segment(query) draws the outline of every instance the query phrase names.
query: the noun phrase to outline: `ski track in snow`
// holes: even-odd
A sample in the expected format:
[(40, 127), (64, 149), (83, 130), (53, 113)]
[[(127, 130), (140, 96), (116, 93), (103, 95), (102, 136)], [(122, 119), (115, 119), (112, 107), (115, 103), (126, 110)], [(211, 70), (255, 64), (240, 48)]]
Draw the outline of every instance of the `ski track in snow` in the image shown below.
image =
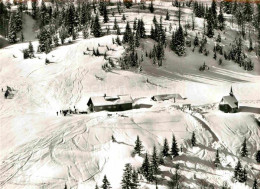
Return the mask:
[[(102, 92), (106, 86), (111, 86), (118, 81), (120, 85), (125, 84), (128, 88), (127, 93), (135, 92), (134, 90), (147, 90), (149, 95), (157, 93), (156, 88), (170, 89), (176, 83), (182, 87), (183, 81), (191, 79), (201, 82), (218, 83), (230, 83), (229, 79), (225, 79), (224, 76), (236, 77), (237, 76), (241, 79), (249, 81), (255, 81), (259, 76), (253, 76), (246, 74), (213, 67), (213, 72), (224, 77), (221, 79), (202, 77), (199, 75), (178, 74), (170, 70), (161, 70), (162, 75), (158, 72), (143, 72), (139, 73), (140, 77), (136, 74), (131, 74), (119, 71), (120, 77), (115, 76), (111, 77), (111, 73), (104, 73), (100, 67), (103, 62), (100, 58), (88, 56), (82, 56), (82, 52), (90, 45), (96, 47), (98, 42), (105, 43), (109, 40), (112, 41), (110, 36), (106, 38), (94, 39), (94, 43), (91, 39), (78, 41), (71, 45), (59, 47), (48, 55), (39, 55), (39, 59), (32, 59), (41, 63), (25, 72), (24, 77), (24, 81), (16, 80), (7, 81), (4, 77), (0, 84), (5, 85), (9, 83), (22, 86), (17, 97), (5, 104), (0, 105), (0, 113), (1, 118), (8, 118), (7, 123), (14, 116), (20, 112), (25, 113), (20, 109), (30, 107), (34, 112), (34, 107), (41, 108), (45, 105), (47, 110), (49, 108), (71, 108), (80, 103), (86, 93)], [(17, 147), (2, 160), (0, 167), (0, 186), (3, 187), (10, 183), (14, 183), (19, 186), (29, 184), (39, 186), (45, 188), (54, 188), (53, 186), (67, 182), (71, 184), (70, 188), (77, 188), (77, 184), (84, 184), (94, 180), (95, 182), (99, 181), (98, 176), (102, 172), (109, 161), (114, 161), (109, 158), (111, 140), (111, 136), (105, 136), (111, 133), (105, 130), (103, 139), (98, 130), (97, 133), (91, 132), (91, 128), (97, 128), (105, 121), (112, 121), (116, 122), (122, 119), (114, 117), (110, 119), (105, 115), (92, 115), (84, 117), (80, 115), (76, 115), (72, 117), (63, 117), (49, 123), (50, 131), (31, 140)], [(154, 143), (161, 144), (162, 138), (154, 132), (164, 132), (173, 133), (177, 132), (175, 127), (170, 127), (166, 130), (154, 129), (150, 129), (149, 121), (141, 121), (130, 115), (134, 114), (136, 115), (140, 114), (144, 117), (155, 112), (159, 115), (167, 112), (174, 117), (176, 112), (175, 108), (169, 107), (167, 103), (167, 107), (156, 107), (159, 109), (143, 110), (135, 110), (123, 113), (129, 118), (123, 118), (131, 123), (122, 122), (123, 129), (118, 127), (122, 125), (108, 127), (110, 122), (106, 126), (112, 134), (120, 136), (120, 141), (113, 145), (122, 144), (123, 147), (131, 147), (135, 139), (134, 134), (126, 129), (137, 129), (144, 136), (143, 140), (149, 144)], [(215, 150), (212, 144), (220, 142), (225, 147), (224, 152), (228, 150), (232, 157), (237, 157), (231, 149), (238, 146), (230, 146), (224, 143), (225, 139), (221, 139), (222, 135), (216, 134), (210, 125), (194, 115), (185, 115), (184, 120), (184, 131), (189, 135), (194, 131), (198, 136), (199, 142), (207, 147), (193, 152), (189, 145), (189, 138), (183, 137), (183, 143), (188, 149), (187, 154), (202, 159), (208, 159), (211, 155), (211, 151)], [(256, 149), (257, 143), (257, 138), (252, 137), (258, 135), (257, 130), (251, 130), (249, 125), (246, 125), (247, 129), (245, 133), (235, 131), (225, 123), (225, 132), (228, 136), (235, 135), (241, 137), (245, 135), (253, 146), (250, 151), (251, 155)], [(221, 176), (221, 173), (217, 173), (209, 167), (195, 163), (195, 171), (187, 170), (191, 173), (197, 171), (202, 173), (209, 180), (215, 180), (214, 183), (219, 183), (215, 177), (209, 175)], [(58, 175), (40, 176), (34, 173), (28, 174), (35, 167), (42, 171), (46, 167), (56, 169), (56, 166), (66, 172), (66, 176), (62, 175)], [(106, 79), (93, 84), (101, 84), (101, 89), (96, 91), (91, 90), (89, 86), (96, 75)], [(42, 62), (45, 58), (49, 58), (55, 63), (42, 66)], [(174, 124), (175, 121), (164, 122), (154, 120), (154, 124)], [(259, 100), (245, 100), (242, 102), (253, 103), (259, 103)], [(151, 78), (152, 83), (144, 81), (147, 77)], [(131, 85), (142, 86), (133, 90)], [(89, 159), (81, 159), (86, 153), (92, 155), (84, 157)], [(34, 177), (40, 179), (39, 183), (34, 181)], [(14, 63), (22, 63), (16, 59)], [(146, 141), (149, 137), (154, 141)], [(210, 171), (204, 173), (206, 167)], [(130, 128), (124, 128), (125, 123)], [(144, 95), (138, 98), (145, 98)], [(251, 169), (251, 176), (254, 174)], [(46, 172), (51, 173), (51, 169)], [(173, 173), (172, 168), (169, 173)], [(23, 101), (24, 97), (27, 101)]]
[[(84, 124), (83, 128), (77, 129), (75, 131), (72, 129), (74, 126), (67, 128), (59, 133), (55, 136), (52, 135), (49, 137), (35, 141), (33, 141), (27, 145), (22, 148), (23, 153), (19, 153), (19, 151), (11, 156), (6, 158), (2, 163), (1, 168), (1, 175), (3, 175), (3, 177), (1, 177), (0, 181), (0, 185), (3, 186), (9, 181), (14, 178), (17, 174), (26, 164), (30, 159), (32, 155), (44, 149), (49, 148), (50, 159), (56, 164), (63, 165), (59, 162), (63, 162), (55, 156), (55, 148), (64, 142), (69, 142), (71, 140), (76, 136), (80, 134), (82, 134), (88, 130), (87, 128), (86, 130), (86, 125)], [(80, 120), (81, 121), (76, 120), (68, 124), (71, 125), (79, 122), (83, 122)], [(13, 165), (18, 165), (21, 164), (23, 165), (17, 167), (17, 169), (13, 169)], [(66, 137), (65, 135), (70, 135), (69, 138), (66, 138), (66, 141), (64, 141), (64, 136)], [(71, 130), (69, 131), (71, 132), (66, 134), (67, 130)], [(10, 176), (6, 177), (4, 175), (8, 175), (8, 172)], [(22, 163), (24, 158), (25, 159), (24, 163)], [(91, 122), (92, 119), (87, 120)], [(17, 157), (14, 160), (13, 157)], [(10, 171), (14, 173), (10, 174)], [(67, 169), (70, 170), (70, 168)], [(68, 174), (71, 175), (71, 173)], [(7, 166), (10, 165), (12, 166)]]

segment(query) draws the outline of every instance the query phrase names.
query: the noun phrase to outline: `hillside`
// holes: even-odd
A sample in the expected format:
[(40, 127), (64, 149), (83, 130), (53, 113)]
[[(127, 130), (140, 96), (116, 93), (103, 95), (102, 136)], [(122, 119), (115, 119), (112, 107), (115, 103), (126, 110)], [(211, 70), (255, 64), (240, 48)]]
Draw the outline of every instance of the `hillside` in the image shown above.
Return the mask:
[[(65, 39), (65, 43), (53, 48), (50, 53), (38, 52), (39, 40), (32, 41), (35, 57), (24, 59), (23, 49), (28, 48), (29, 42), (20, 42), (0, 49), (0, 86), (2, 90), (0, 97), (0, 186), (5, 189), (14, 188), (53, 188), (64, 188), (65, 184), (70, 188), (95, 188), (95, 185), (101, 186), (105, 174), (114, 189), (120, 189), (125, 164), (129, 163), (137, 170), (143, 163), (146, 151), (151, 158), (154, 144), (159, 153), (162, 149), (165, 137), (172, 144), (172, 136), (175, 135), (178, 147), (182, 149), (177, 157), (164, 157), (165, 164), (159, 166), (158, 189), (165, 189), (176, 170), (176, 165), (180, 166), (179, 172), (183, 188), (220, 188), (226, 183), (229, 188), (236, 189), (252, 188), (254, 179), (260, 177), (260, 166), (255, 159), (256, 151), (260, 149), (260, 128), (256, 118), (260, 118), (260, 70), (259, 57), (253, 52), (244, 51), (254, 64), (254, 70), (248, 71), (232, 61), (225, 61), (221, 66), (213, 57), (213, 50), (218, 31), (222, 36), (222, 45), (227, 46), (235, 40), (238, 26), (227, 23), (225, 32), (217, 30), (213, 38), (208, 38), (207, 48), (210, 52), (208, 56), (198, 53), (198, 46), (193, 53), (191, 47), (186, 47), (186, 55), (179, 57), (169, 47), (171, 36), (169, 29), (170, 22), (177, 29), (176, 7), (171, 6), (171, 2), (154, 2), (155, 10), (153, 15), (147, 9), (141, 11), (134, 6), (130, 9), (125, 9), (124, 15), (132, 28), (135, 18), (143, 19), (147, 35), (149, 36), (154, 14), (158, 20), (170, 9), (171, 20), (162, 22), (166, 29), (167, 45), (162, 65), (153, 64), (151, 59), (145, 55), (157, 42), (149, 38), (140, 39), (140, 46), (136, 49), (138, 56), (144, 59), (138, 66), (123, 70), (119, 62), (129, 50), (126, 44), (120, 45), (112, 42), (118, 37), (114, 33), (95, 38), (91, 33), (85, 40), (82, 31), (79, 32), (76, 41), (69, 37)], [(91, 96), (104, 96), (128, 94), (134, 99), (133, 109), (127, 111), (109, 112), (105, 111), (89, 113), (87, 103)], [(223, 113), (217, 108), (221, 98), (229, 93), (231, 85), (240, 107), (238, 113)], [(238, 159), (247, 170), (247, 183), (239, 183), (233, 178)], [(113, 27), (114, 18), (117, 18), (119, 26), (123, 34), (126, 23), (119, 14), (109, 15), (109, 22), (101, 24), (103, 31), (108, 26)], [(152, 101), (151, 97), (159, 94), (179, 94), (185, 99), (181, 100)], [(189, 29), (187, 39), (193, 40), (197, 33), (202, 39), (203, 23), (202, 18), (195, 18), (197, 28), (193, 31)], [(137, 135), (145, 146), (141, 156), (133, 154)], [(155, 182), (148, 182), (139, 174), (139, 188), (155, 188)], [(248, 157), (240, 157), (241, 146), (245, 138), (249, 153)], [(185, 7), (181, 24), (191, 19), (190, 14), (192, 10)], [(60, 110), (77, 109), (80, 114), (61, 115)], [(4, 97), (7, 86), (12, 89), (14, 96), (11, 100)], [(214, 167), (214, 160), (218, 149), (221, 163), (219, 167)], [(194, 131), (198, 144), (193, 147), (191, 143), (191, 136)], [(198, 71), (204, 60), (210, 70)], [(93, 49), (99, 49), (101, 54), (97, 56), (93, 55)], [(191, 104), (191, 110), (183, 108), (183, 104)], [(113, 60), (114, 66), (108, 65), (108, 58)], [(26, 34), (33, 39), (35, 35)], [(249, 45), (246, 38), (244, 46)], [(110, 67), (106, 71), (104, 65)], [(122, 41), (123, 35), (118, 35)], [(224, 15), (228, 19), (229, 15)]]

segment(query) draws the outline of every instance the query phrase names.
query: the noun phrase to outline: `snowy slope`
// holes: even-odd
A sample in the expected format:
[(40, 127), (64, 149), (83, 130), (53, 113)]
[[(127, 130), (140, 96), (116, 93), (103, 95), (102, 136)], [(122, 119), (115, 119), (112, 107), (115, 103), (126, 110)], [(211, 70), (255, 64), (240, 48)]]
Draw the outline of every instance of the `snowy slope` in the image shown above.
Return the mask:
[[(195, 56), (183, 58), (187, 64), (195, 63), (194, 68), (186, 65), (160, 68), (153, 66), (146, 62), (146, 72), (126, 71), (115, 69), (110, 72), (103, 71), (101, 67), (106, 62), (102, 56), (98, 57), (82, 54), (87, 48), (92, 49), (101, 46), (112, 46), (112, 39), (117, 36), (110, 35), (100, 38), (92, 38), (83, 40), (81, 35), (75, 42), (58, 47), (47, 55), (36, 53), (35, 58), (24, 60), (22, 50), (28, 47), (28, 43), (12, 45), (0, 50), (0, 87), (4, 89), (9, 86), (16, 90), (14, 99), (4, 99), (4, 93), (0, 92), (0, 161), (1, 170), (0, 186), (4, 188), (63, 188), (65, 183), (73, 188), (94, 188), (96, 183), (101, 184), (102, 178), (106, 174), (113, 187), (120, 188), (122, 173), (125, 163), (130, 163), (137, 168), (143, 162), (143, 157), (132, 156), (133, 146), (137, 135), (139, 135), (147, 152), (151, 154), (153, 145), (160, 149), (165, 137), (170, 141), (173, 133), (175, 134), (178, 144), (183, 147), (185, 153), (173, 160), (168, 160), (166, 166), (161, 166), (162, 176), (165, 180), (158, 188), (164, 188), (170, 176), (174, 171), (174, 164), (180, 163), (183, 182), (187, 187), (196, 188), (203, 183), (211, 184), (216, 187), (220, 187), (225, 180), (233, 188), (246, 188), (247, 186), (234, 183), (232, 179), (234, 166), (239, 157), (239, 148), (244, 138), (247, 137), (251, 157), (243, 159), (242, 164), (256, 168), (249, 173), (248, 187), (252, 185), (252, 179), (257, 176), (260, 169), (253, 158), (255, 151), (260, 148), (260, 130), (252, 114), (248, 113), (226, 114), (219, 112), (214, 105), (219, 102), (222, 96), (228, 94), (231, 86), (238, 100), (249, 106), (260, 107), (260, 96), (259, 69), (253, 73), (242, 71), (229, 63), (223, 68), (216, 66), (212, 63), (212, 72), (203, 75), (195, 69), (198, 63), (191, 60), (201, 58)], [(93, 95), (104, 95), (131, 94), (137, 104), (152, 105), (150, 107), (115, 113), (109, 118), (106, 112), (95, 113), (86, 115), (56, 116), (56, 112), (61, 110), (75, 107), (83, 111), (87, 109), (87, 99)], [(167, 94), (177, 92), (188, 99), (175, 103), (171, 100), (163, 102), (152, 102), (149, 97), (158, 94)], [(208, 112), (205, 116), (205, 120), (199, 120), (193, 112), (185, 113), (175, 107), (184, 103), (189, 103)], [(144, 19), (148, 32), (152, 21), (151, 14), (139, 14), (126, 12), (127, 19), (133, 21), (135, 17)], [(107, 54), (115, 58), (119, 58), (125, 50), (122, 46), (113, 45), (113, 49)], [(216, 149), (220, 149), (222, 169), (215, 169), (212, 162), (215, 156)], [(193, 130), (196, 134), (198, 142), (198, 147), (191, 148), (190, 139)], [(182, 59), (174, 58), (165, 64), (169, 66), (172, 62), (183, 63)], [(155, 187), (142, 181), (141, 186), (146, 189)], [(161, 5), (159, 1), (155, 6), (163, 6), (166, 10), (172, 2)], [(202, 109), (205, 104), (216, 109), (213, 110)], [(222, 79), (210, 77), (215, 74), (221, 75)], [(36, 52), (38, 42), (32, 42)], [(45, 65), (46, 57), (50, 60), (51, 64)], [(115, 144), (111, 140), (112, 134), (116, 139)], [(120, 23), (120, 27), (124, 28), (125, 23)], [(110, 19), (110, 26), (114, 20)]]
[[(61, 188), (66, 183), (71, 186), (84, 188), (88, 186), (94, 187), (95, 183), (100, 183), (106, 173), (114, 188), (119, 188), (123, 168), (125, 163), (130, 162), (139, 168), (143, 158), (132, 158), (131, 154), (136, 136), (139, 135), (147, 150), (150, 154), (154, 143), (159, 149), (165, 136), (170, 141), (173, 133), (175, 134), (178, 142), (188, 152), (177, 161), (184, 162), (182, 173), (191, 179), (198, 170), (203, 180), (207, 178), (210, 182), (218, 185), (222, 184), (221, 176), (210, 176), (202, 170), (215, 171), (210, 162), (214, 158), (215, 140), (211, 133), (191, 115), (175, 110), (173, 101), (158, 103), (153, 102), (149, 99), (153, 94), (174, 93), (179, 93), (188, 98), (187, 102), (194, 104), (213, 103), (218, 102), (222, 95), (226, 95), (229, 91), (230, 85), (221, 85), (217, 83), (213, 86), (185, 81), (170, 81), (166, 79), (143, 75), (127, 71), (112, 70), (114, 72), (105, 72), (100, 68), (104, 62), (103, 57), (94, 57), (83, 54), (87, 47), (91, 48), (100, 45), (111, 45), (113, 35), (97, 39), (79, 40), (70, 45), (59, 47), (47, 55), (39, 54), (33, 59), (23, 60), (21, 50), (27, 47), (28, 43), (13, 45), (1, 50), (1, 85), (4, 89), (7, 85), (12, 87), (17, 91), (14, 99), (5, 100), (2, 92), (1, 99), (1, 130), (0, 134), (1, 142), (1, 185), (5, 188), (37, 188), (41, 187), (52, 188)], [(136, 101), (136, 103), (151, 104), (153, 108), (132, 110), (107, 118), (107, 113), (100, 113), (67, 117), (56, 116), (56, 111), (75, 106), (82, 110), (86, 109), (86, 103), (90, 95), (100, 95), (105, 94), (130, 94), (134, 97), (148, 97)], [(255, 91), (259, 88), (259, 84), (244, 84), (234, 84), (234, 90), (240, 98), (254, 101), (260, 98)], [(190, 148), (189, 139), (193, 130), (197, 134), (199, 143), (204, 144), (194, 150)], [(223, 139), (233, 136), (233, 133), (220, 133), (211, 128), (225, 145), (231, 145)], [(118, 57), (125, 50), (121, 47), (117, 47), (117, 51), (113, 51), (112, 55)], [(255, 135), (251, 137), (259, 145), (259, 140), (255, 139), (260, 130), (254, 130)], [(251, 117), (248, 123), (250, 127), (256, 127)], [(172, 168), (165, 167), (165, 176), (169, 174)], [(111, 143), (112, 134), (117, 139), (118, 143)], [(197, 187), (197, 181), (191, 184), (187, 181), (188, 186)], [(46, 56), (53, 63), (45, 65)], [(243, 86), (253, 92), (245, 94)], [(188, 174), (189, 167), (194, 167), (193, 171)], [(37, 42), (32, 43), (36, 50)], [(203, 162), (195, 161), (203, 158)], [(120, 114), (123, 114), (128, 117), (121, 117)], [(227, 175), (233, 175), (230, 170)], [(111, 169), (115, 170), (111, 176)]]

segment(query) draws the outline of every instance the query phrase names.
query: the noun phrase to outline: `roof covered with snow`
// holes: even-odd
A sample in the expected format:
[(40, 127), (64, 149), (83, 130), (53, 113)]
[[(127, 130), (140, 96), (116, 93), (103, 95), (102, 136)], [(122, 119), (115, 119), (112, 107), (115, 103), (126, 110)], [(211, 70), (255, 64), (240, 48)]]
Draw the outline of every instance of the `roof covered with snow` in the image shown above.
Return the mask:
[(168, 100), (173, 98), (180, 99), (185, 99), (179, 94), (163, 94), (159, 95), (154, 95), (152, 98), (153, 100), (160, 101)]
[(236, 100), (235, 96), (224, 96), (221, 101), (221, 104), (227, 104), (232, 108), (236, 108), (239, 106), (235, 103), (238, 103), (237, 98)]
[(87, 104), (88, 105), (92, 102), (93, 105), (96, 106), (107, 106), (111, 105), (126, 104), (133, 103), (133, 100), (131, 96), (129, 95), (119, 95), (115, 96), (98, 96), (90, 97), (90, 98)]

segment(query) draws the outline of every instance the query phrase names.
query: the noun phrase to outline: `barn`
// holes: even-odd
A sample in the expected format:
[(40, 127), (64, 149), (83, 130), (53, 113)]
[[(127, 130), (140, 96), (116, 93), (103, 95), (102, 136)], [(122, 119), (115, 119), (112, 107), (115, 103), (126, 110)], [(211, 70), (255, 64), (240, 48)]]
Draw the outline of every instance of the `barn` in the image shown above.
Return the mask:
[(110, 111), (123, 111), (132, 109), (133, 100), (131, 96), (129, 95), (125, 95), (109, 96), (103, 95), (105, 96), (98, 96), (90, 97), (90, 98), (87, 104), (89, 108), (89, 111), (94, 112), (105, 111), (103, 110)]
[(230, 95), (226, 96), (222, 97), (222, 98), (219, 104), (219, 109), (224, 112), (227, 113), (234, 113), (238, 111), (238, 102), (236, 98), (233, 93), (232, 86), (229, 94)]

